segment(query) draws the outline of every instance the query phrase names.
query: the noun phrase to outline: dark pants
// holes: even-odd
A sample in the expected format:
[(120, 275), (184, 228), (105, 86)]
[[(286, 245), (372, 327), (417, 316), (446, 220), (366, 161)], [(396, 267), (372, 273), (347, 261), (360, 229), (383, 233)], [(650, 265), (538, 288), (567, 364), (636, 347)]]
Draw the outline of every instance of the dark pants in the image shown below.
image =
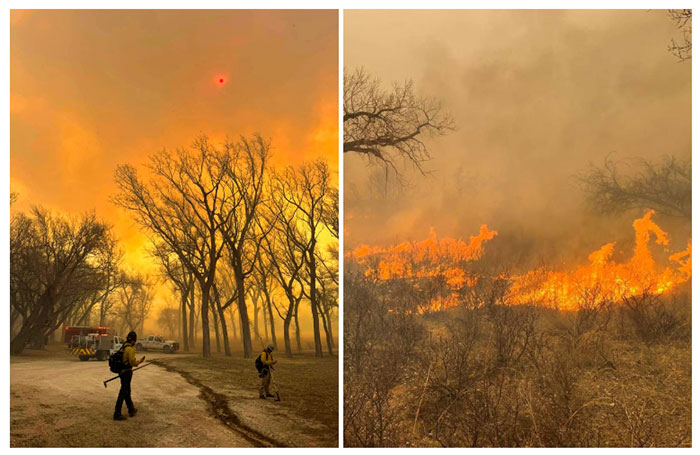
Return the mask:
[(129, 412), (133, 412), (135, 408), (131, 399), (131, 381), (133, 373), (131, 369), (129, 369), (124, 371), (120, 374), (121, 386), (115, 408), (114, 415), (117, 416), (121, 415), (122, 406), (125, 401)]

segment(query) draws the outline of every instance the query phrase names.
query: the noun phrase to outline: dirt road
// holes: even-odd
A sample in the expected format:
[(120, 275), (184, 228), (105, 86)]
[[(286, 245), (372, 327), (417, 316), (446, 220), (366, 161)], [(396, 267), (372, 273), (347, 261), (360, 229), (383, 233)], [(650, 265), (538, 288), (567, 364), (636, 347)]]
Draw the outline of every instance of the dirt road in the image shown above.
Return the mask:
[[(217, 410), (195, 386), (190, 384), (181, 376), (153, 364), (134, 373), (132, 384), (132, 397), (139, 413), (126, 421), (115, 422), (111, 419), (119, 387), (119, 380), (112, 381), (105, 389), (102, 382), (112, 376), (106, 363), (93, 360), (81, 362), (66, 354), (55, 353), (48, 357), (12, 359), (10, 386), (11, 426), (10, 442), (12, 447), (65, 447), (69, 446), (90, 447), (248, 447), (269, 445), (268, 441), (243, 429), (238, 430), (229, 422), (225, 425), (220, 416), (215, 416)], [(147, 361), (164, 355), (147, 353)]]

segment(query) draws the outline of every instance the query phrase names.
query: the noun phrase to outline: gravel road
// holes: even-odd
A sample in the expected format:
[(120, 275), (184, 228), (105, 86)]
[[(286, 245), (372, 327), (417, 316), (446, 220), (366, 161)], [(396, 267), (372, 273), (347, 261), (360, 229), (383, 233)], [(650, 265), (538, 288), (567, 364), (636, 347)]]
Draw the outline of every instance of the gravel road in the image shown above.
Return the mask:
[[(224, 425), (214, 414), (212, 408), (198, 388), (190, 384), (181, 376), (154, 364), (135, 372), (132, 382), (132, 397), (139, 413), (126, 421), (112, 421), (112, 414), (119, 388), (119, 380), (111, 381), (105, 389), (103, 381), (113, 376), (106, 363), (93, 360), (82, 362), (64, 353), (56, 353), (52, 357), (11, 360), (10, 397), (11, 415), (10, 442), (12, 447), (245, 447), (265, 445), (262, 441)], [(164, 356), (148, 353), (147, 360)]]

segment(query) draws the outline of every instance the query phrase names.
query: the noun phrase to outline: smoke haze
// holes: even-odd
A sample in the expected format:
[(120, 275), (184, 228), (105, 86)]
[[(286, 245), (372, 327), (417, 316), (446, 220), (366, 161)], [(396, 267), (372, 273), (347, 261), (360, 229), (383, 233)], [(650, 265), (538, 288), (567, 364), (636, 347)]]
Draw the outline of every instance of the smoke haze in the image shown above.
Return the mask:
[[(117, 191), (113, 175), (118, 164), (130, 163), (139, 167), (155, 152), (189, 146), (198, 135), (205, 134), (217, 143), (256, 133), (272, 140), (273, 164), (280, 167), (318, 158), (327, 158), (333, 176), (337, 175), (338, 11), (204, 10), (15, 10), (11, 11), (10, 50), (11, 190), (20, 194), (11, 211), (28, 211), (32, 205), (41, 205), (57, 212), (75, 216), (93, 210), (113, 227), (124, 253), (124, 265), (130, 270), (155, 275), (160, 272), (147, 251), (148, 239), (128, 214), (108, 201)], [(163, 306), (170, 293), (161, 287), (156, 299)]]
[[(345, 220), (345, 250), (367, 243), (387, 244), (425, 238), (433, 225), (438, 235), (469, 239), (483, 222), (500, 233), (496, 240), (518, 245), (517, 253), (529, 258), (566, 259), (563, 249), (589, 252), (609, 241), (621, 240), (619, 252), (628, 254), (634, 234), (631, 225), (638, 212), (619, 217), (597, 217), (586, 204), (575, 177), (591, 163), (600, 166), (608, 155), (617, 159), (636, 157), (657, 160), (666, 153), (686, 160), (691, 152), (691, 63), (680, 61), (666, 49), (679, 32), (664, 10), (602, 11), (345, 11), (344, 65), (347, 72), (362, 67), (388, 86), (392, 82), (413, 79), (419, 94), (438, 98), (454, 118), (458, 130), (426, 141), (433, 158), (424, 166), (431, 173), (425, 178), (408, 165), (402, 170), (403, 184), (390, 175), (387, 182), (383, 168), (367, 164), (363, 158), (349, 152), (344, 156)], [(683, 249), (691, 231), (678, 220), (658, 217), (662, 229), (678, 228), (684, 235), (671, 237), (671, 250)]]

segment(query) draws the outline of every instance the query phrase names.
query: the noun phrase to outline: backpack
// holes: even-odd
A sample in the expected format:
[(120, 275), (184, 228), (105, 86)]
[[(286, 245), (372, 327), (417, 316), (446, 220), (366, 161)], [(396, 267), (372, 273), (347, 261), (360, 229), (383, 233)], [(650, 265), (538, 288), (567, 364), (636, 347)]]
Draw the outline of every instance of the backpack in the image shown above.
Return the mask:
[[(269, 365), (265, 365), (262, 361), (261, 359), (262, 353), (255, 359), (255, 366), (258, 372), (262, 374), (263, 370), (267, 370), (269, 369)], [(270, 357), (270, 360), (272, 360), (271, 354), (270, 353), (266, 354)]]
[(110, 355), (108, 362), (110, 370), (111, 372), (119, 374), (126, 368), (123, 361), (123, 357), (124, 351), (126, 344), (123, 344), (121, 348), (117, 351)]
[(264, 366), (261, 359), (262, 352), (255, 360), (255, 366), (258, 372), (261, 373)]

